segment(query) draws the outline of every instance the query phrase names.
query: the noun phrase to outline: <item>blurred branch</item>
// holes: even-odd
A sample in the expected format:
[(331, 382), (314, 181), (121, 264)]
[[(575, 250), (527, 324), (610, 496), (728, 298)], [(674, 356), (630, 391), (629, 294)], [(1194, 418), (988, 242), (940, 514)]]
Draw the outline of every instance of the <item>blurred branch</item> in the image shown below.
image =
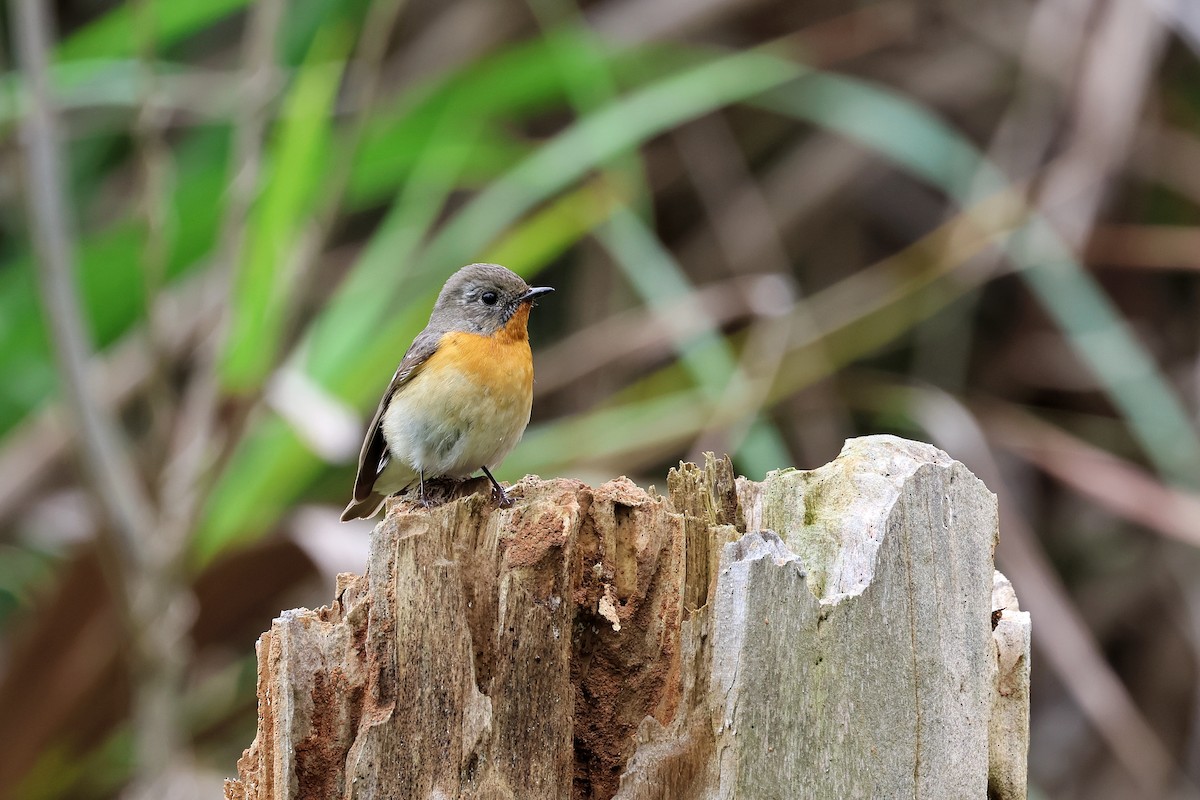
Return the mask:
[(1086, 258), (1096, 269), (1109, 267), (1154, 270), (1200, 271), (1200, 227), (1160, 225), (1114, 224), (1097, 227), (1093, 229), (1086, 245)]
[(272, 91), (276, 36), (284, 17), (282, 0), (266, 0), (254, 4), (245, 33), (241, 106), (234, 122), (228, 202), (218, 236), (216, 262), (201, 294), (192, 300), (208, 312), (212, 325), (198, 343), (187, 386), (178, 407), (160, 479), (162, 522), (151, 567), (141, 587), (150, 620), (145, 632), (147, 665), (144, 674), (135, 675), (135, 715), (142, 772), (133, 789), (136, 797), (152, 798), (190, 791), (178, 770), (186, 754), (182, 734), (184, 716), (183, 689), (193, 644), (190, 639), (195, 604), (185, 566), (189, 538), (212, 474), (206, 472), (218, 448), (217, 428), (220, 394), (215, 365), (225, 339), (233, 270), (242, 248), (245, 220), (258, 185), (262, 143)]
[(67, 409), (80, 437), (80, 452), (92, 483), (112, 523), (112, 547), (126, 570), (140, 560), (140, 543), (152, 535), (155, 514), (114, 422), (103, 413), (86, 371), (91, 349), (75, 284), (73, 248), (64, 193), (65, 182), (58, 150), (59, 135), (47, 77), (47, 54), (50, 38), (46, 4), (39, 0), (9, 0), (15, 25), (18, 60), (29, 86), (30, 108), (22, 128), (30, 222), (40, 263), (38, 274)]
[[(1106, 197), (1109, 181), (1126, 158), (1136, 132), (1140, 109), (1165, 42), (1165, 29), (1141, 2), (1094, 3), (1098, 19), (1080, 59), (1075, 92), (1071, 135), (1062, 154), (1054, 161), (1038, 185), (1036, 202), (1078, 254)], [(1044, 32), (1047, 48), (1061, 48), (1060, 26)]]
[(1160, 534), (1193, 547), (1200, 547), (1200, 530), (1196, 527), (1200, 516), (1200, 495), (1171, 488), (1143, 469), (1012, 406), (996, 403), (982, 405), (981, 422), (990, 438), (1005, 449), (1028, 461), (1070, 488), (1118, 516)]
[(514, 13), (511, 6), (489, 0), (460, 0), (456, 2), (432, 4), (421, 10), (435, 14), (383, 65), (382, 80), (388, 87), (410, 87), (440, 75), (453, 74), (502, 47), (506, 39), (524, 31), (527, 22), (523, 15)]
[(50, 36), (45, 4), (38, 0), (12, 0), (12, 13), (17, 22), (19, 60), (31, 88), (32, 105), (22, 130), (27, 157), (27, 187), (31, 208), (31, 221), (41, 264), (38, 272), (62, 382), (61, 390), (80, 437), (81, 451), (96, 492), (112, 520), (110, 549), (114, 550), (119, 576), (110, 576), (118, 607), (123, 610), (132, 649), (130, 668), (135, 688), (135, 722), (140, 790), (148, 797), (167, 795), (167, 774), (174, 766), (179, 741), (178, 718), (171, 701), (181, 694), (180, 668), (173, 668), (184, 654), (156, 646), (162, 637), (173, 638), (171, 612), (180, 609), (173, 596), (158, 590), (164, 582), (155, 539), (158, 521), (115, 423), (104, 412), (104, 406), (88, 379), (87, 364), (90, 354), (81, 305), (75, 289), (72, 244), (68, 228), (62, 169), (57, 151), (58, 135), (47, 81), (47, 58)]
[(169, 434), (170, 412), (173, 402), (167, 355), (160, 343), (166, 338), (166, 329), (174, 322), (156, 314), (156, 299), (165, 284), (170, 245), (170, 184), (172, 168), (171, 155), (164, 138), (165, 112), (157, 105), (158, 81), (154, 66), (157, 42), (152, 0), (135, 0), (132, 10), (135, 34), (138, 41), (138, 57), (146, 78), (140, 83), (137, 113), (134, 122), (133, 136), (138, 156), (141, 214), (144, 221), (146, 237), (141, 256), (143, 287), (143, 307), (152, 361), (148, 384), (148, 403), (149, 429), (146, 448), (151, 451), (147, 462), (157, 467), (161, 464)]

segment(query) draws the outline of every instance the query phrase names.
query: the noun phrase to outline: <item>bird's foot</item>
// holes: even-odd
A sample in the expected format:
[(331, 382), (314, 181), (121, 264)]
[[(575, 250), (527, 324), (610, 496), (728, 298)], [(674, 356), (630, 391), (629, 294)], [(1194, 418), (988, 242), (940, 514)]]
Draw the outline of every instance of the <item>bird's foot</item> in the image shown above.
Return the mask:
[(492, 492), (492, 499), (496, 501), (497, 505), (501, 508), (510, 508), (513, 504), (513, 500), (510, 498), (502, 487), (493, 487)]
[(504, 489), (496, 480), (485, 465), (482, 469), (492, 485), (492, 498), (500, 508), (507, 508), (512, 506), (513, 502)]

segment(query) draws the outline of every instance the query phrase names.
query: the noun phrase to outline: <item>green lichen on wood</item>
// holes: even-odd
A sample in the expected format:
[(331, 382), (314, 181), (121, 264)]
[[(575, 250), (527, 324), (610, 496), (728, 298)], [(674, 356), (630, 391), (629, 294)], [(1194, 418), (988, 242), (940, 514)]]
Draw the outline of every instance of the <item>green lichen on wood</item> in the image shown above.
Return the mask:
[(837, 527), (843, 511), (839, 489), (840, 474), (831, 470), (832, 464), (819, 469), (807, 471), (792, 469), (775, 471), (766, 475), (763, 508), (763, 527), (776, 532), (801, 559), (808, 574), (808, 588), (818, 599), (825, 596), (830, 566), (840, 551), (843, 542)]

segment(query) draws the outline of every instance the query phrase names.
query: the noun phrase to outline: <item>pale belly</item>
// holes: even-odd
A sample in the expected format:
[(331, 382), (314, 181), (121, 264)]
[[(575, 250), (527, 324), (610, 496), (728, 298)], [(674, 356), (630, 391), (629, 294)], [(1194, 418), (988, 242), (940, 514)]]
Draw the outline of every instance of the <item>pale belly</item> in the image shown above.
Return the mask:
[[(452, 359), (439, 351), (391, 402), (382, 419), (383, 432), (393, 461), (397, 463), (380, 476), (385, 483), (414, 480), (408, 471), (423, 472), (425, 477), (466, 477), (484, 467), (495, 467), (515, 447), (529, 421), (532, 401), (532, 366), (509, 371), (492, 368), (482, 381), (473, 380), (463, 371), (436, 362), (451, 363)], [(489, 360), (529, 365), (527, 342), (521, 342), (525, 349), (524, 358)], [(380, 487), (390, 492), (400, 488)]]

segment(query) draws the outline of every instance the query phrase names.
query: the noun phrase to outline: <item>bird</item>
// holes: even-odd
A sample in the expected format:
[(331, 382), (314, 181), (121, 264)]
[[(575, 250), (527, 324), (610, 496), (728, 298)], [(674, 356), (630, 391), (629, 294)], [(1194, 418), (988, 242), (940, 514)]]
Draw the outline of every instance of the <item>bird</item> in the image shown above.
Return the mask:
[(387, 497), (419, 484), (421, 504), (429, 506), (424, 484), (429, 478), (466, 478), (481, 469), (491, 483), (493, 496), (502, 507), (512, 503), (491, 472), (514, 448), (528, 424), (532, 409), (533, 367), (527, 325), (530, 311), (537, 299), (554, 291), (551, 287), (533, 287), (515, 273), (498, 264), (476, 263), (462, 267), (447, 279), (435, 303), (427, 327), (417, 335), (398, 366), (368, 426), (359, 458), (352, 499), (341, 516), (342, 521), (373, 518)]

